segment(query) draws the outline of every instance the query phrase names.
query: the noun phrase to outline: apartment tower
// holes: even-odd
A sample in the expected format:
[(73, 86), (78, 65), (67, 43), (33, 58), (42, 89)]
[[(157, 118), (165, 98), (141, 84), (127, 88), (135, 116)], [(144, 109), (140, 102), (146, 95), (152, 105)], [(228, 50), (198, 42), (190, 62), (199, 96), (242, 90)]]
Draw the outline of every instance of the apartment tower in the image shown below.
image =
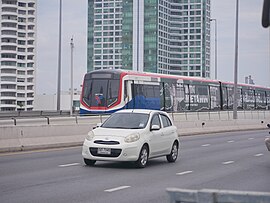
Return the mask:
[(99, 69), (109, 69), (107, 68), (134, 70), (144, 72), (151, 72), (189, 76), (210, 77), (210, 0), (110, 0), (88, 0), (88, 71)]
[(0, 111), (14, 111), (19, 110), (26, 111), (33, 110), (33, 106), (35, 89), (35, 81), (36, 53), (35, 55), (36, 47), (36, 0), (1, 0), (0, 5), (1, 10), (0, 27), (1, 32), (0, 51), (0, 59), (1, 63), (0, 70)]

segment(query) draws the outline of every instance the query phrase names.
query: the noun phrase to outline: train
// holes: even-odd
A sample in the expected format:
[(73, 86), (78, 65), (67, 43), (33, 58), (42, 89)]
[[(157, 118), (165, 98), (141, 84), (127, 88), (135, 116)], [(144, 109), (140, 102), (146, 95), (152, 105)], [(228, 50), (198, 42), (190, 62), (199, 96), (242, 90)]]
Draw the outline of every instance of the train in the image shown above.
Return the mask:
[[(104, 69), (93, 71), (85, 74), (82, 88), (82, 92), (80, 100), (80, 114), (110, 114), (121, 109), (150, 109), (161, 110), (169, 112), (200, 111), (220, 111), (233, 109), (234, 93), (234, 84), (231, 82), (225, 82), (218, 80), (214, 80), (203, 78), (153, 73), (145, 73), (116, 69)], [(240, 110), (270, 109), (270, 88), (255, 85), (245, 84), (238, 84), (237, 89), (237, 109)]]

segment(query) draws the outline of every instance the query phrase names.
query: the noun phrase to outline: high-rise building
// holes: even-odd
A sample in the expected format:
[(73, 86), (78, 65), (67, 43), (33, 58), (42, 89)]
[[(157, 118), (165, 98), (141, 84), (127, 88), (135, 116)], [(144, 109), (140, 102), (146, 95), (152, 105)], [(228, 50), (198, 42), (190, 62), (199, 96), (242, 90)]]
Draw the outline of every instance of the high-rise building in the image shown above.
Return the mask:
[(255, 85), (254, 80), (253, 80), (251, 75), (247, 76), (245, 78), (245, 84), (250, 84)]
[(106, 69), (110, 68), (163, 73), (189, 76), (210, 77), (210, 0), (88, 0), (88, 71), (99, 69)]
[(0, 51), (1, 54), (0, 59), (1, 63), (0, 70), (0, 111), (9, 111), (20, 110), (24, 111), (33, 109), (34, 96), (35, 90), (35, 71), (36, 61), (35, 57), (36, 45), (36, 0), (1, 0), (0, 5), (1, 10), (0, 27), (1, 32)]

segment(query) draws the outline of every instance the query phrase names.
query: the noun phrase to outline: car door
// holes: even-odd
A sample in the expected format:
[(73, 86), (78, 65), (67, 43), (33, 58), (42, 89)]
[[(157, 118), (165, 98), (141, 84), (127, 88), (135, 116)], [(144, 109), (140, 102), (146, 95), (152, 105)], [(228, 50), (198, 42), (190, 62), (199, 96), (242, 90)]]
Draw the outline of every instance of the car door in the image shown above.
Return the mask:
[(172, 125), (172, 123), (168, 117), (164, 114), (160, 114), (160, 116), (162, 124), (162, 130), (161, 128), (162, 134), (163, 146), (163, 150), (166, 154), (170, 152), (171, 150), (172, 145), (175, 139), (175, 132), (176, 134), (175, 126)]
[[(158, 113), (157, 113), (153, 115), (151, 120), (150, 123), (150, 135), (149, 139), (150, 153), (150, 157), (153, 157), (158, 156), (162, 153), (163, 143), (163, 138), (162, 129), (160, 118)], [(151, 129), (152, 126), (159, 126), (159, 129)]]

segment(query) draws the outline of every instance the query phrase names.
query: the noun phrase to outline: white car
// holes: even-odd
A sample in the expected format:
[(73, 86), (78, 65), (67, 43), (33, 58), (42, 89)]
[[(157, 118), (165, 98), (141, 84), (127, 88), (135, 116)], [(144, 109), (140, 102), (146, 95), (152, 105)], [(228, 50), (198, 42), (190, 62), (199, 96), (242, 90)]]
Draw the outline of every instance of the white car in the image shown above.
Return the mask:
[(269, 152), (270, 150), (270, 137), (269, 137), (265, 139), (265, 143), (268, 150)]
[(100, 126), (90, 131), (86, 137), (83, 144), (82, 155), (86, 165), (94, 165), (98, 161), (131, 161), (136, 163), (137, 167), (142, 168), (146, 166), (148, 159), (163, 156), (167, 157), (168, 162), (175, 162), (178, 156), (178, 152), (180, 144), (176, 127), (174, 126), (172, 121), (166, 112), (154, 110), (135, 109), (133, 110), (121, 110), (113, 114)]

